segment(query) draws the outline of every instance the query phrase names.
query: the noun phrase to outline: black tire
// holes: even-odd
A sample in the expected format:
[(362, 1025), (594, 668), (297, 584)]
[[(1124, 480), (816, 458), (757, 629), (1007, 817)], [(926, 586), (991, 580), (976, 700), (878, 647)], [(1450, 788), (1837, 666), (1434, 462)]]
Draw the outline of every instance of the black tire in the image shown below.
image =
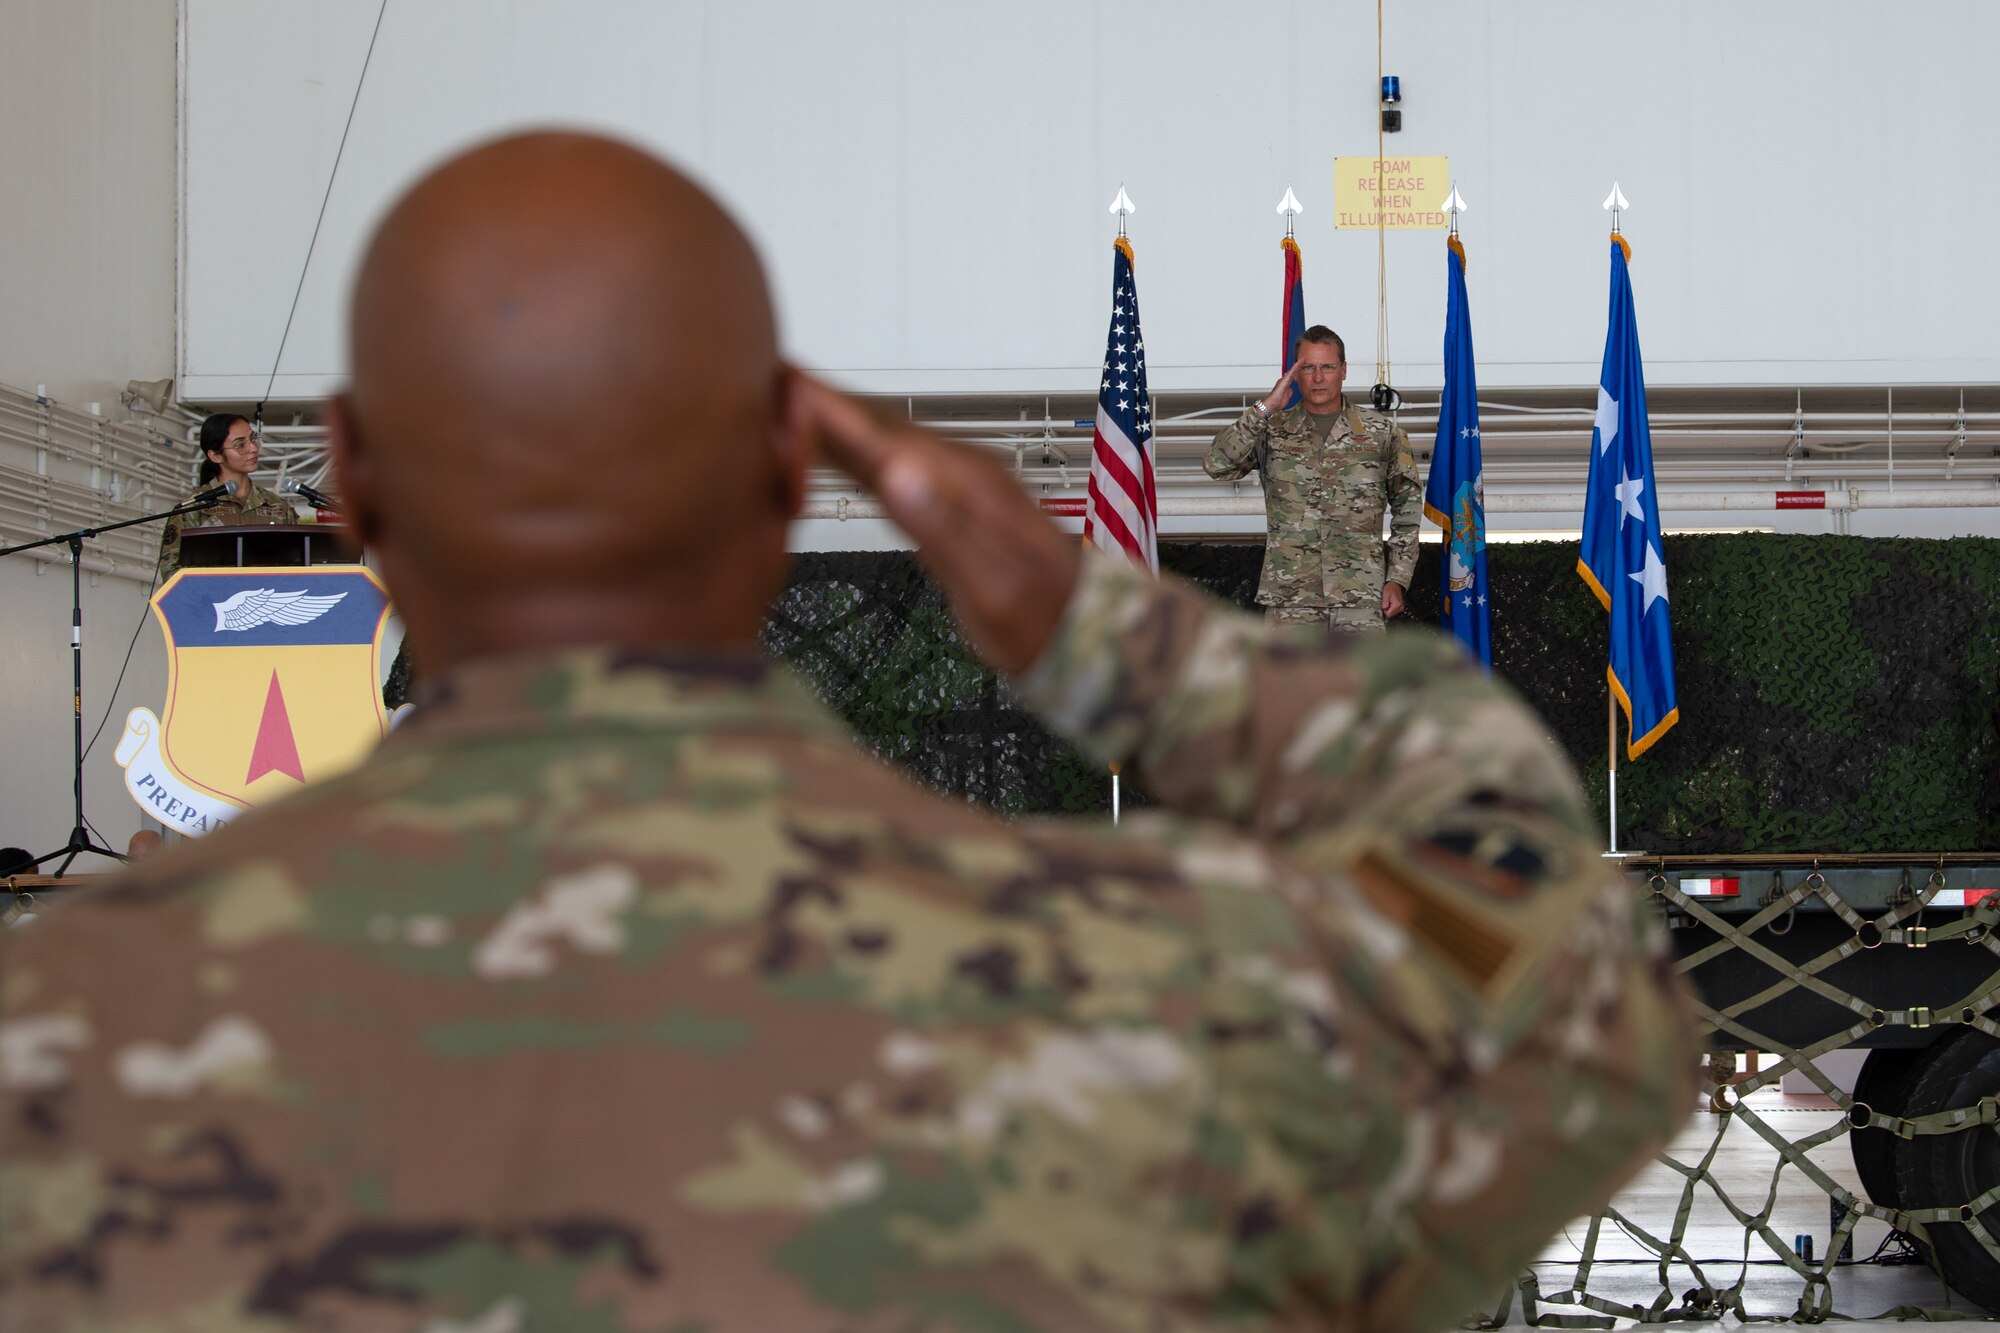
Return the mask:
[[(2000, 1182), (2000, 1132), (1975, 1125), (1955, 1133), (1923, 1136), (1895, 1143), (1891, 1155), (1897, 1193), (1903, 1208), (1947, 1207), (1966, 1203)], [(1904, 1114), (1914, 1117), (1974, 1105), (1983, 1097), (2000, 1093), (2000, 1041), (1975, 1029), (1965, 1029), (1928, 1049), (1907, 1086)], [(1954, 1222), (1928, 1223), (1934, 1262), (1950, 1288), (1993, 1313), (2000, 1313), (2000, 1263), (1965, 1226)], [(1979, 1220), (1988, 1233), (2000, 1238), (2000, 1205), (1982, 1212)]]
[[(1852, 1097), (1878, 1113), (1900, 1117), (1906, 1113), (1906, 1102), (1914, 1075), (1934, 1047), (1906, 1049), (1878, 1049), (1869, 1051), (1856, 1082)], [(1901, 1208), (1894, 1167), (1893, 1152), (1898, 1141), (1891, 1131), (1877, 1127), (1850, 1130), (1850, 1148), (1864, 1194), (1871, 1202), (1884, 1207)]]

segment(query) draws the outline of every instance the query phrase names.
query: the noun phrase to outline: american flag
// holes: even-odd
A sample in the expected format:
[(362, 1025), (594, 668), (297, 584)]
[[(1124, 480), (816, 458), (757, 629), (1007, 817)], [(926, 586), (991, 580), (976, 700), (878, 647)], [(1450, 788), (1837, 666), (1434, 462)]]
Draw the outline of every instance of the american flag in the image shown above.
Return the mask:
[(1153, 429), (1130, 243), (1122, 236), (1114, 244), (1113, 301), (1095, 425), (1084, 539), (1106, 552), (1121, 552), (1134, 562), (1157, 574), (1157, 501), (1151, 444)]

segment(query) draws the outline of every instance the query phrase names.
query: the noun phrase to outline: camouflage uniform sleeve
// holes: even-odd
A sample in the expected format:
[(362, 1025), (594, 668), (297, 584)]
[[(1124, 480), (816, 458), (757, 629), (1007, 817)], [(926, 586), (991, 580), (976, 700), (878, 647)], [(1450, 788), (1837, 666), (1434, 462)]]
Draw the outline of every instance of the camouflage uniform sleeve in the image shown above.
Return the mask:
[(1418, 552), (1418, 538), (1423, 509), (1423, 487), (1407, 435), (1401, 428), (1394, 428), (1391, 440), (1392, 455), (1387, 471), (1387, 485), (1390, 519), (1390, 534), (1387, 546), (1387, 579), (1407, 589), (1413, 576)]
[(1269, 418), (1252, 407), (1247, 407), (1237, 421), (1217, 434), (1202, 464), (1207, 475), (1218, 480), (1232, 480), (1245, 476), (1255, 468), (1258, 454), (1268, 435)]
[(179, 518), (168, 518), (163, 528), (156, 580), (156, 584), (162, 584), (179, 568), (179, 554), (181, 531)]
[(1019, 686), (1023, 700), (1097, 759), (1133, 763), (1138, 781), (1174, 811), (1220, 818), (1251, 836), (1204, 847), (1204, 825), (1128, 821), (1126, 836), (1183, 839), (1182, 863), (1223, 896), (1212, 926), (1224, 938), (1281, 901), (1289, 917), (1269, 938), (1288, 939), (1318, 967), (1297, 989), (1319, 988), (1326, 1060), (1294, 1085), (1245, 1087), (1230, 1104), (1246, 1124), (1346, 1128), (1286, 1145), (1283, 1181), (1263, 1202), (1286, 1246), (1239, 1246), (1230, 1259), (1236, 1276), (1273, 1292), (1316, 1293), (1330, 1325), (1404, 1331), (1448, 1327), (1525, 1265), (1566, 1220), (1595, 1209), (1661, 1149), (1692, 1106), (1697, 1048), (1689, 1005), (1644, 900), (1603, 864), (1576, 778), (1529, 710), (1435, 635), (1403, 634), (1336, 642), (1292, 637), (1172, 583), (1089, 558), (1056, 639)]
[[(1149, 791), (1180, 812), (1223, 820), (1288, 842), (1314, 839), (1325, 822), (1367, 806), (1435, 805), (1474, 790), (1500, 791), (1559, 814), (1581, 833), (1590, 829), (1573, 775), (1532, 714), (1500, 686), (1466, 667), (1462, 654), (1432, 635), (1394, 636), (1336, 652), (1292, 638), (1171, 578), (1155, 582), (1115, 561), (1088, 556), (1056, 637), (1017, 686), (1025, 704), (1099, 762), (1136, 765)], [(1433, 768), (1447, 769), (1453, 780), (1437, 789)]]

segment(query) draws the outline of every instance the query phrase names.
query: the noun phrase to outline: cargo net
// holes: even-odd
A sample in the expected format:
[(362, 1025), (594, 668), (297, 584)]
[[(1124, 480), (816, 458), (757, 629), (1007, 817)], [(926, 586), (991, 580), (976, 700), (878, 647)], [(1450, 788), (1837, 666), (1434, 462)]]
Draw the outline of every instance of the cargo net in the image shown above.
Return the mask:
[[(1657, 1188), (1625, 1196), (1673, 1200), (1672, 1214), (1641, 1218), (1615, 1205), (1564, 1232), (1575, 1253), (1564, 1259), (1549, 1251), (1492, 1312), (1466, 1324), (1494, 1329), (1508, 1322), (1517, 1293), (1523, 1320), (1535, 1327), (1606, 1328), (1620, 1318), (1645, 1322), (1722, 1319), (1816, 1322), (1832, 1318), (1980, 1319), (2000, 1306), (2000, 1028), (1987, 1011), (2000, 997), (2000, 894), (1984, 897), (1945, 924), (1924, 924), (1963, 902), (1942, 864), (1925, 879), (1907, 874), (1888, 906), (1865, 913), (1843, 899), (1816, 866), (1787, 888), (1778, 871), (1753, 916), (1726, 916), (1658, 872), (1649, 879), (1650, 892), (1677, 930), (1712, 933), (1712, 941), (1683, 954), (1679, 970), (1688, 975), (1734, 951), (1753, 963), (1727, 991), (1752, 988), (1721, 1006), (1697, 1003), (1706, 1035), (1728, 1045), (1773, 1055), (1775, 1065), (1735, 1078), (1733, 1053), (1710, 1056), (1708, 1111), (1650, 1171)], [(1882, 979), (1885, 968), (1840, 968), (1866, 951), (1977, 949), (1975, 958), (1954, 960), (1953, 974), (1979, 978), (1937, 1007), (1901, 1007), (1829, 979), (1836, 971)], [(1836, 1311), (1835, 1274), (1857, 1264), (1899, 1262), (1940, 1267), (1952, 1294), (1917, 1304)], [(1945, 1030), (1929, 1047), (1889, 1050), (1880, 1076), (1873, 1061), (1852, 1095), (1818, 1067), (1823, 1057), (1897, 1028)], [(1835, 1111), (1817, 1131), (1795, 1137), (1778, 1122), (1797, 1117), (1758, 1096), (1795, 1070), (1809, 1080)], [(1809, 1045), (1791, 1046), (1752, 1021), (1770, 1005), (1796, 1005), (1807, 994), (1834, 1020)], [(1726, 1140), (1751, 1135), (1770, 1170), (1761, 1178), (1721, 1169)], [(1783, 942), (1806, 912), (1820, 913), (1829, 945), (1800, 960)], [(1798, 1231), (1800, 1183), (1828, 1201), (1812, 1231), (1829, 1239), (1819, 1252)], [(1741, 1231), (1737, 1254), (1714, 1255), (1722, 1228), (1695, 1222), (1718, 1205)], [(1850, 1151), (1867, 1198), (1834, 1175), (1827, 1146)], [(1855, 1232), (1864, 1217), (1884, 1223), (1890, 1230), (1871, 1254), (1857, 1254)], [(1589, 1310), (1591, 1314), (1553, 1313), (1547, 1306)], [(1785, 1268), (1799, 1281), (1795, 1289), (1781, 1279)]]

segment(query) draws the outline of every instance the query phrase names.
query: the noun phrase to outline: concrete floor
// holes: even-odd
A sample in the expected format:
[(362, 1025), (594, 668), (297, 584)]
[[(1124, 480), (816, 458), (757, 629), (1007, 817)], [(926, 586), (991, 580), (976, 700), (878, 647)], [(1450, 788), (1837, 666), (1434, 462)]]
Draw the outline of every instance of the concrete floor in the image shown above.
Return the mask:
[[(1992, 1330), (2000, 1324), (1950, 1289), (1925, 1265), (1858, 1264), (1836, 1268), (1830, 1279), (1834, 1318), (1842, 1330), (1912, 1328), (1917, 1324), (1883, 1317), (1898, 1306), (1925, 1309), (1930, 1327)], [(1765, 1239), (1752, 1235), (1746, 1253), (1745, 1232), (1706, 1186), (1698, 1187), (1684, 1245), (1717, 1289), (1736, 1283), (1746, 1256), (1752, 1262), (1744, 1289), (1744, 1305), (1751, 1316), (1788, 1320), (1798, 1312), (1805, 1279), (1779, 1261)], [(1652, 1252), (1608, 1225), (1599, 1234), (1595, 1263), (1586, 1276), (1587, 1294), (1617, 1305), (1649, 1307), (1662, 1292)], [(1779, 1154), (1747, 1124), (1731, 1120), (1712, 1169), (1738, 1207), (1751, 1214), (1760, 1211), (1771, 1192)], [(1770, 1228), (1789, 1246), (1796, 1235), (1811, 1234), (1815, 1259), (1822, 1259), (1833, 1228), (1828, 1199), (1802, 1172), (1789, 1168), (1778, 1175)], [(1662, 1239), (1671, 1232), (1685, 1177), (1656, 1163), (1620, 1194), (1613, 1204), (1634, 1226)], [(1573, 1224), (1546, 1249), (1537, 1265), (1541, 1315), (1593, 1315), (1603, 1311), (1553, 1300), (1576, 1282), (1588, 1220)], [(1798, 1142), (1837, 1123), (1839, 1115), (1822, 1096), (1787, 1096), (1774, 1090), (1755, 1095), (1748, 1103), (1785, 1141)], [(1696, 1163), (1715, 1141), (1718, 1118), (1701, 1113), (1679, 1135), (1670, 1154), (1683, 1163)], [(1844, 1135), (1810, 1151), (1809, 1159), (1850, 1190), (1860, 1190)], [(1870, 1256), (1889, 1232), (1885, 1224), (1863, 1217), (1854, 1234), (1854, 1257)], [(1672, 1305), (1698, 1285), (1685, 1263), (1671, 1272)], [(1518, 1295), (1506, 1328), (1526, 1327)], [(1614, 1324), (1619, 1329), (1642, 1327), (1641, 1322), (1625, 1316)]]

